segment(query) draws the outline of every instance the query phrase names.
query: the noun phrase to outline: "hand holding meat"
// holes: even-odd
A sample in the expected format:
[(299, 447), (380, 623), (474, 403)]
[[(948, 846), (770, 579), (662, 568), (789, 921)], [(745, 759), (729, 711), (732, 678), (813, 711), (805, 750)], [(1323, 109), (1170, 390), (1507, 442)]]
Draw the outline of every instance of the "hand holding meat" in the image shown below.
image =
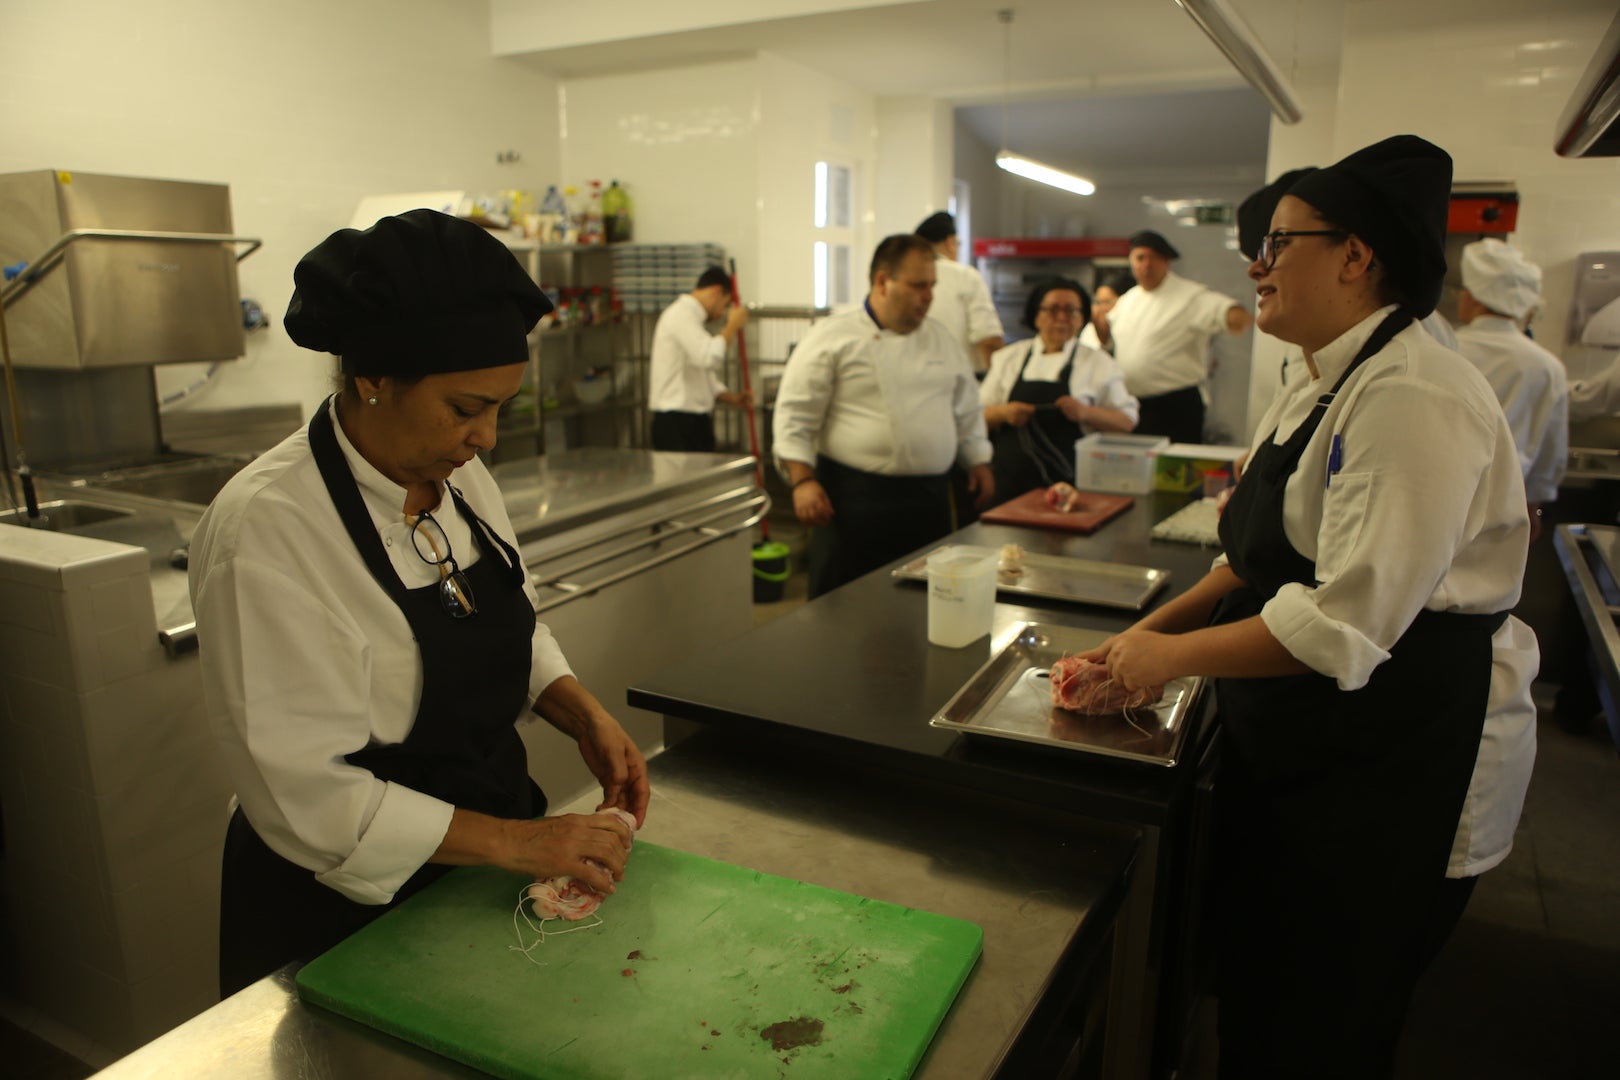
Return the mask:
[(636, 828), (644, 825), (650, 790), (645, 759), (638, 747), (614, 718), (604, 712), (583, 730), (577, 740), (581, 757), (602, 786), (603, 798), (597, 813), (614, 809), (625, 811), (633, 820)]
[(1049, 669), (1053, 706), (1086, 715), (1107, 715), (1153, 704), (1163, 697), (1163, 685), (1130, 690), (1110, 675), (1107, 665), (1077, 656), (1069, 656), (1061, 659)]
[(588, 815), (567, 814), (530, 821), (506, 820), (502, 822), (505, 851), (495, 864), (541, 881), (561, 877), (573, 877), (593, 891), (607, 895), (615, 890), (615, 882), (622, 878), (631, 843), (631, 829), (618, 817), (611, 813)]
[(1128, 690), (1136, 690), (1150, 687), (1160, 687), (1171, 679), (1188, 673), (1179, 669), (1175, 655), (1178, 635), (1164, 634), (1145, 630), (1129, 629), (1107, 642), (1107, 664), (1110, 675)]

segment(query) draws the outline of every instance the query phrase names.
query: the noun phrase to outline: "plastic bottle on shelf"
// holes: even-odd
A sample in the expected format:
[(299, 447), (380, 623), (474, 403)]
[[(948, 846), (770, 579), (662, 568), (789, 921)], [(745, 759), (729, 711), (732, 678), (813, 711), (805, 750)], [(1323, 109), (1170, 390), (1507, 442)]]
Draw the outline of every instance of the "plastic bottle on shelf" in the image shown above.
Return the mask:
[(578, 244), (584, 217), (581, 195), (574, 186), (566, 186), (563, 191), (565, 207), (564, 226), (557, 240), (558, 244)]
[(568, 215), (568, 209), (563, 197), (556, 185), (552, 184), (548, 188), (539, 205), (539, 225), (537, 238), (542, 244), (560, 243), (560, 234), (565, 227)]
[(603, 218), (600, 181), (590, 180), (584, 204), (584, 214), (578, 243), (585, 245), (595, 245), (604, 243)]
[(631, 202), (625, 190), (615, 178), (602, 196), (602, 209), (604, 217), (606, 241), (610, 243), (629, 242), (632, 237), (632, 217)]

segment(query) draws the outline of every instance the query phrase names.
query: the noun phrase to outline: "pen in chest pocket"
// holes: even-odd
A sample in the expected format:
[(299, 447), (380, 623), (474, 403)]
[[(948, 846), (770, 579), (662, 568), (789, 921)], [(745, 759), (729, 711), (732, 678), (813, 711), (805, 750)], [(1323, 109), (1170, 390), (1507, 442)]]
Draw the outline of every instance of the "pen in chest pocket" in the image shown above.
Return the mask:
[(1341, 470), (1343, 459), (1343, 450), (1342, 435), (1334, 434), (1331, 439), (1330, 448), (1325, 477), (1324, 488), (1330, 488), (1332, 477)]

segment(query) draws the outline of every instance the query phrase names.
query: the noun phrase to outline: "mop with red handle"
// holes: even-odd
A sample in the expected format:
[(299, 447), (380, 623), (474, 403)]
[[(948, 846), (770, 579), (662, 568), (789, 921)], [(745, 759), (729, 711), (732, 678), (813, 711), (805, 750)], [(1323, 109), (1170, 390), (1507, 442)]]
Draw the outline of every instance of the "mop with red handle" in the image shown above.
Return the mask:
[[(755, 410), (751, 404), (745, 411), (751, 452), (755, 460), (756, 482), (761, 490), (765, 489), (764, 475), (757, 429)], [(738, 332), (737, 343), (743, 393), (751, 395), (751, 376), (745, 332)], [(734, 258), (729, 263), (731, 295), (734, 304), (741, 305)], [(760, 524), (762, 541), (770, 541), (768, 517), (761, 517)]]

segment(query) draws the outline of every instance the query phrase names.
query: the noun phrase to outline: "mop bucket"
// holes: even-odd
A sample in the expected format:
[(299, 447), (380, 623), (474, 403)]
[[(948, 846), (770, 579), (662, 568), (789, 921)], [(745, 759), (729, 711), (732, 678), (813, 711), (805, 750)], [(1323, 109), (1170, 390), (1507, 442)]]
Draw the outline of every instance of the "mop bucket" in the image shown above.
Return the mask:
[(774, 541), (765, 541), (754, 546), (752, 550), (753, 580), (753, 602), (758, 603), (769, 603), (781, 600), (784, 594), (785, 585), (791, 573), (788, 563), (791, 549), (785, 544)]

